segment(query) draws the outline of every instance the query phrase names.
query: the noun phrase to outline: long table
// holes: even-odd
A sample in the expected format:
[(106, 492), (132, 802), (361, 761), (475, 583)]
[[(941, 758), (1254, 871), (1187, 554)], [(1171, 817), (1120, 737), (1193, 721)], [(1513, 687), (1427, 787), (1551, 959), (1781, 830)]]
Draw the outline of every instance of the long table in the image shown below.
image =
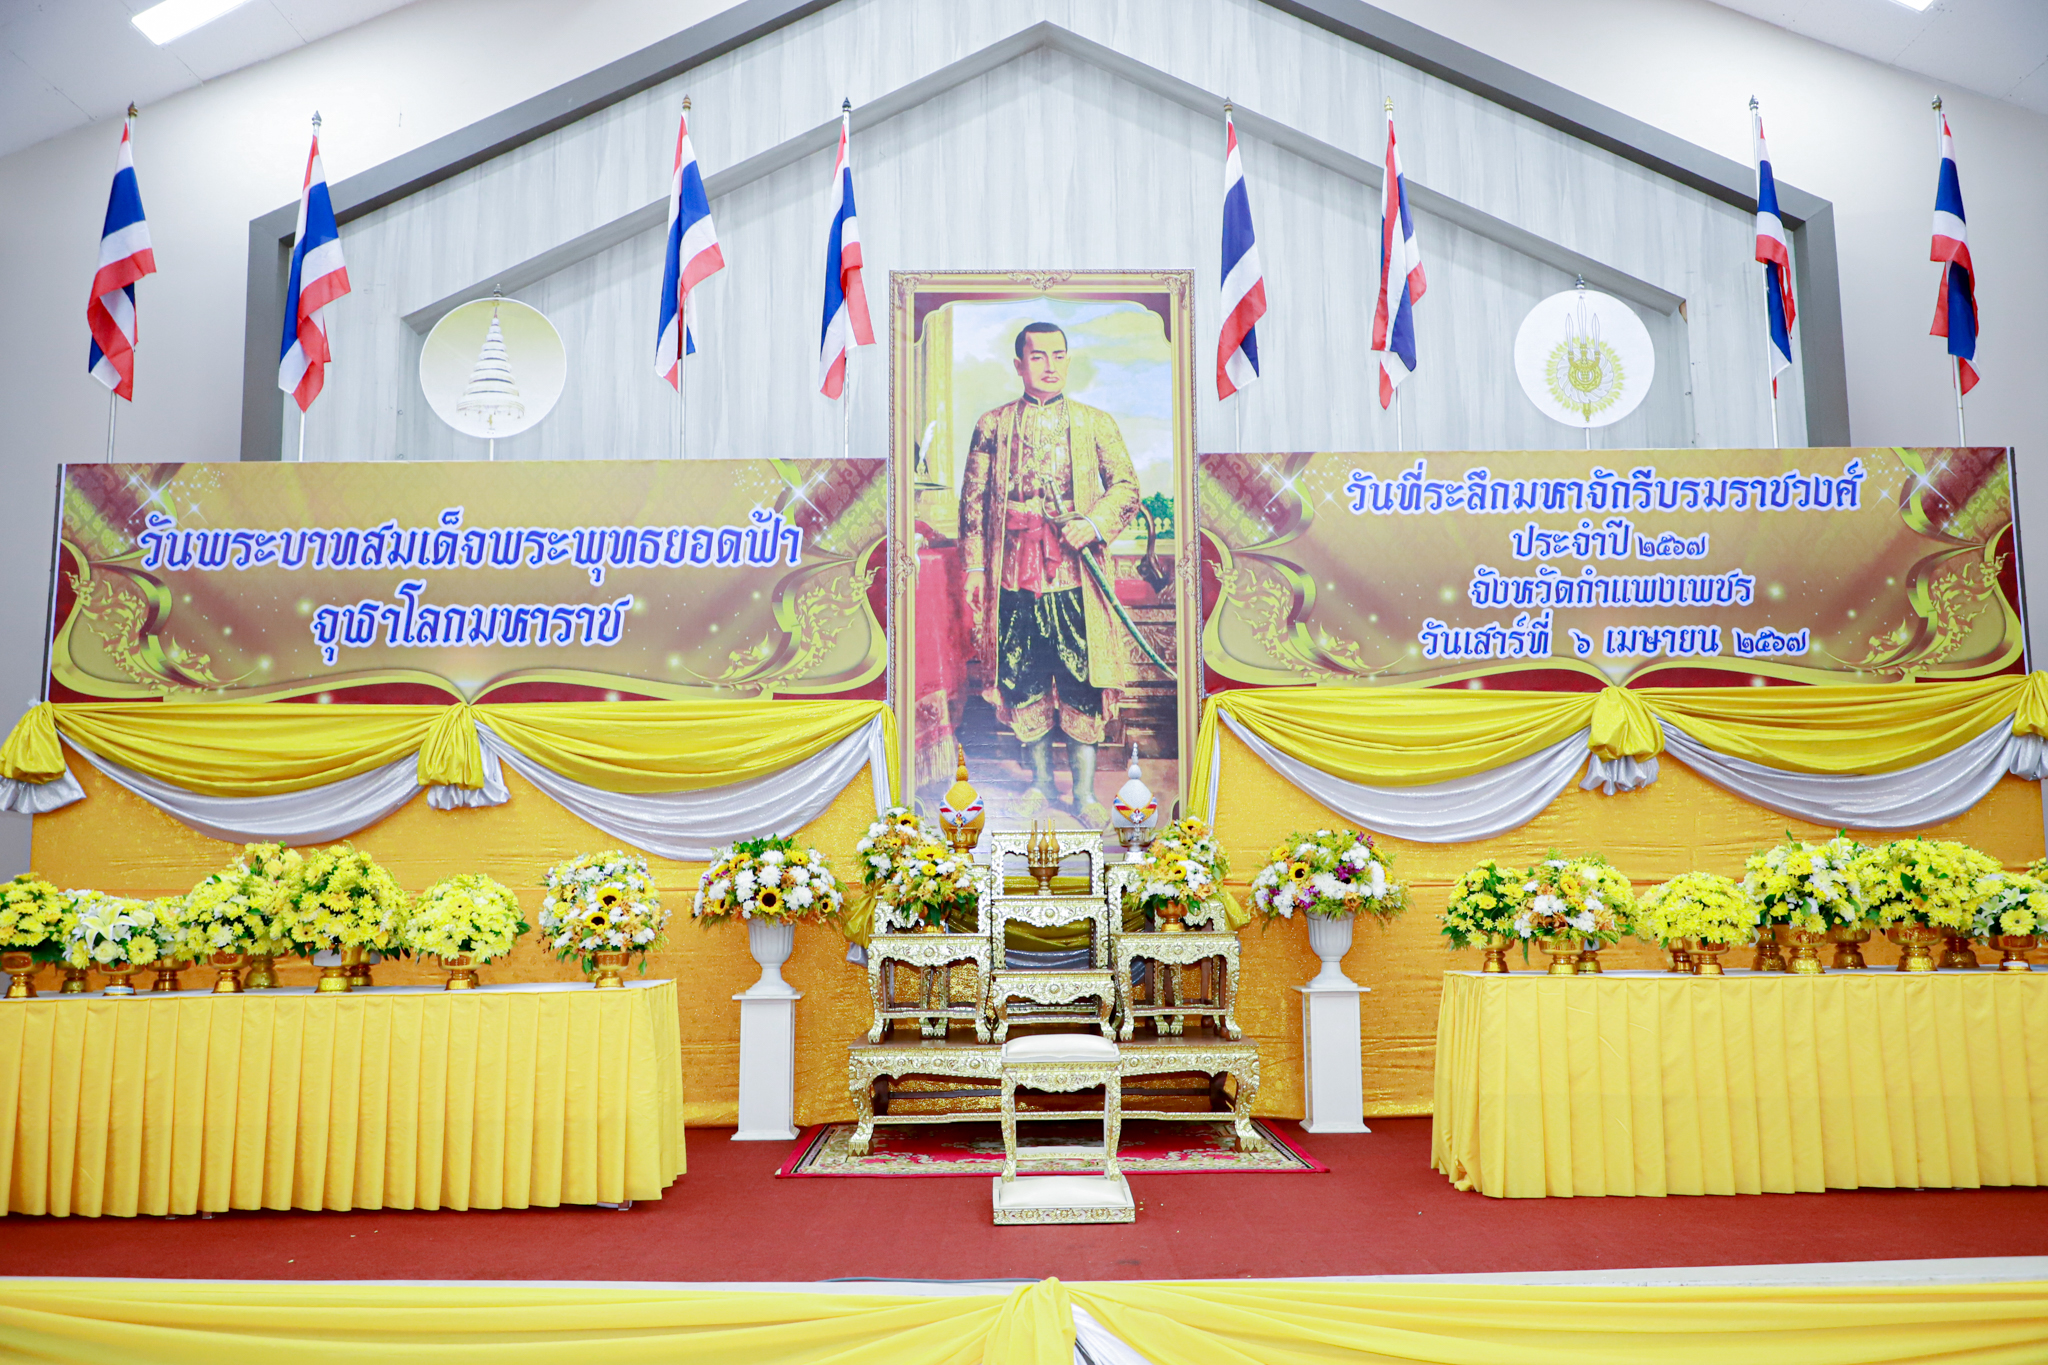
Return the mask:
[(392, 986), (324, 996), (303, 988), (225, 995), (185, 992), (110, 998), (97, 994), (0, 1001), (0, 1212), (81, 1216), (208, 1213), (234, 1209), (498, 1209), (655, 1199), (684, 1169), (679, 1028), (674, 982), (654, 980), (602, 992), (580, 983), (487, 986), (468, 992)]
[(1736, 971), (1718, 979), (1639, 971), (1587, 976), (1446, 974), (1438, 1027), (1431, 1165), (1460, 1188), (1503, 1197), (1760, 1193), (1875, 1188), (2048, 1184), (2048, 974), (1979, 970), (1913, 975), (1878, 970), (1806, 976)]

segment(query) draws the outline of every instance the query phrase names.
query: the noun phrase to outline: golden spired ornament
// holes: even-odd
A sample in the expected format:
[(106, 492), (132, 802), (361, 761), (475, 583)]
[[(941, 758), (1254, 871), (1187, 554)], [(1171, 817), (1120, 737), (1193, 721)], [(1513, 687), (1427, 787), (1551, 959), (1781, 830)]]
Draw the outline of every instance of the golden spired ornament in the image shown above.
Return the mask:
[(1026, 857), (1027, 869), (1036, 882), (1039, 895), (1050, 895), (1053, 878), (1057, 873), (1061, 862), (1057, 839), (1050, 826), (1034, 821), (1032, 832), (1026, 844)]
[(980, 795), (970, 783), (964, 748), (956, 743), (957, 762), (956, 783), (944, 794), (938, 809), (939, 822), (952, 848), (959, 853), (966, 854), (975, 847), (986, 822), (986, 812)]

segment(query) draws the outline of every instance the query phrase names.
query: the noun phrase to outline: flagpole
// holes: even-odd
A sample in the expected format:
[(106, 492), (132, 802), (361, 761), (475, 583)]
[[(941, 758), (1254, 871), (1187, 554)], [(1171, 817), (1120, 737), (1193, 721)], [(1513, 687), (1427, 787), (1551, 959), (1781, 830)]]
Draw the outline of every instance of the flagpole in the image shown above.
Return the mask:
[[(844, 339), (844, 366), (841, 399), (842, 429), (842, 457), (850, 460), (850, 402), (854, 378), (853, 359), (859, 348), (856, 337), (852, 334), (849, 315), (848, 333)], [(842, 97), (842, 146), (847, 148), (848, 180), (850, 184), (850, 130), (851, 104), (850, 97)], [(843, 270), (844, 255), (832, 264), (833, 270)]]
[(105, 462), (110, 463), (114, 462), (116, 449), (115, 440), (118, 394), (110, 389), (109, 396), (109, 412), (107, 432), (107, 446)]
[[(1964, 403), (1960, 379), (1960, 359), (1950, 353), (1952, 390), (1955, 397), (1959, 446), (1967, 446)], [(1943, 97), (1937, 96), (1930, 102), (1936, 127), (1938, 165), (1942, 150), (1941, 142), (1944, 130)], [(1941, 286), (1944, 299), (1949, 286), (1950, 272), (1954, 269), (1953, 262), (1944, 262)]]
[[(1772, 448), (1781, 448), (1773, 355), (1774, 339), (1770, 328), (1769, 264), (1759, 262), (1759, 268), (1765, 288), (1764, 311), (1766, 342), (1765, 352), (1766, 370), (1766, 397), (1771, 423)], [(1753, 95), (1749, 103), (1751, 122), (1753, 168), (1756, 172), (1760, 196), (1761, 170), (1756, 160), (1759, 155), (1760, 106)], [(1761, 201), (1759, 197), (1759, 220), (1761, 212)]]
[(299, 436), (296, 462), (303, 463), (304, 456), (306, 429), (306, 412), (302, 408), (299, 429)]

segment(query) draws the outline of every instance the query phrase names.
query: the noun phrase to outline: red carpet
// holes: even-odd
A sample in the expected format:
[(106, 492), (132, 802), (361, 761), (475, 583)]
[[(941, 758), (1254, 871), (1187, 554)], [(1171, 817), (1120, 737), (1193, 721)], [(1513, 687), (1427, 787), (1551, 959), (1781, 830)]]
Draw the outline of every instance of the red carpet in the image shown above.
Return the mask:
[(987, 1186), (973, 1179), (775, 1180), (786, 1144), (730, 1142), (722, 1129), (689, 1134), (689, 1173), (660, 1201), (618, 1211), (577, 1209), (457, 1213), (236, 1213), (205, 1220), (0, 1218), (0, 1274), (227, 1278), (588, 1279), (631, 1281), (817, 1280), (837, 1277), (1160, 1279), (1555, 1270), (2048, 1254), (2048, 1190), (1874, 1191), (1747, 1197), (1498, 1201), (1456, 1192), (1427, 1166), (1428, 1119), (1376, 1120), (1370, 1136), (1299, 1136), (1300, 1144), (1333, 1172), (1294, 1180), (1194, 1174), (1132, 1178), (1139, 1221), (1123, 1226), (994, 1229)]

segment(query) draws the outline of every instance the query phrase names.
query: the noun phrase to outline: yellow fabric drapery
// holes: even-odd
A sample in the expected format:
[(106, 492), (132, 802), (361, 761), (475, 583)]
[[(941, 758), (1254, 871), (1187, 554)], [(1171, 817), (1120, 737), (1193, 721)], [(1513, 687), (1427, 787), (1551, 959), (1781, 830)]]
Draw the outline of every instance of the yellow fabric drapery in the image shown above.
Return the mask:
[(656, 1198), (684, 1170), (679, 1022), (675, 984), (667, 981), (605, 992), (574, 986), (458, 992), (385, 990), (322, 996), (307, 990), (229, 995), (184, 993), (113, 999), (49, 996), (0, 1006), (0, 1212), (88, 1216), (217, 1212), (231, 1209), (512, 1208)]
[(1888, 972), (1844, 972), (1815, 977), (1740, 973), (1723, 978), (1617, 974), (1595, 977), (1445, 975), (1439, 1014), (1431, 1164), (1461, 1188), (1501, 1197), (1762, 1193), (1869, 1187), (1962, 1187), (2048, 1184), (2048, 994), (2048, 977), (1980, 971), (1909, 976)]
[(523, 755), (570, 779), (614, 793), (649, 793), (691, 790), (760, 778), (812, 757), (881, 716), (887, 737), (892, 791), (897, 781), (894, 711), (881, 701), (717, 700), (676, 702), (522, 703), (447, 706), (194, 703), (41, 703), (24, 715), (0, 750), (0, 776), (35, 784), (54, 780), (66, 770), (59, 737), (69, 737), (103, 758), (196, 793), (242, 798), (297, 791), (349, 778), (417, 753), (421, 784), (477, 788), (483, 784), (482, 752), (473, 727), (480, 720)]
[(230, 1365), (237, 1361), (473, 1360), (484, 1354), (507, 1365), (588, 1357), (630, 1365), (685, 1360), (701, 1365), (1072, 1365), (1076, 1306), (1158, 1365), (1332, 1365), (1336, 1362), (1397, 1361), (1426, 1365), (1618, 1365), (1652, 1359), (1670, 1365), (1863, 1365), (1936, 1358), (1996, 1365), (2033, 1365), (2048, 1342), (2048, 1283), (1920, 1286), (1431, 1284), (1037, 1282), (1005, 1294), (918, 1297), (506, 1284), (315, 1283), (24, 1279), (0, 1282), (0, 1348), (29, 1358), (94, 1360), (102, 1365)]
[(519, 752), (566, 778), (607, 791), (623, 793), (671, 792), (727, 785), (775, 772), (812, 757), (882, 715), (891, 759), (890, 787), (895, 788), (896, 736), (893, 710), (883, 701), (861, 702), (745, 699), (672, 702), (486, 704), (475, 708), (486, 725)]
[(1673, 723), (1711, 751), (1777, 768), (1821, 774), (1876, 774), (1929, 762), (2009, 720), (2018, 733), (2048, 734), (2048, 673), (1967, 682), (1798, 688), (1608, 688), (1596, 694), (1393, 688), (1273, 688), (1233, 690), (1214, 695), (1204, 703), (1190, 785), (1191, 810), (1206, 810), (1213, 779), (1212, 758), (1221, 714), (1289, 756), (1347, 781), (1374, 786), (1422, 786), (1472, 775), (1527, 757), (1587, 728), (1589, 751), (1604, 759), (1653, 757), (1664, 749), (1659, 722)]

